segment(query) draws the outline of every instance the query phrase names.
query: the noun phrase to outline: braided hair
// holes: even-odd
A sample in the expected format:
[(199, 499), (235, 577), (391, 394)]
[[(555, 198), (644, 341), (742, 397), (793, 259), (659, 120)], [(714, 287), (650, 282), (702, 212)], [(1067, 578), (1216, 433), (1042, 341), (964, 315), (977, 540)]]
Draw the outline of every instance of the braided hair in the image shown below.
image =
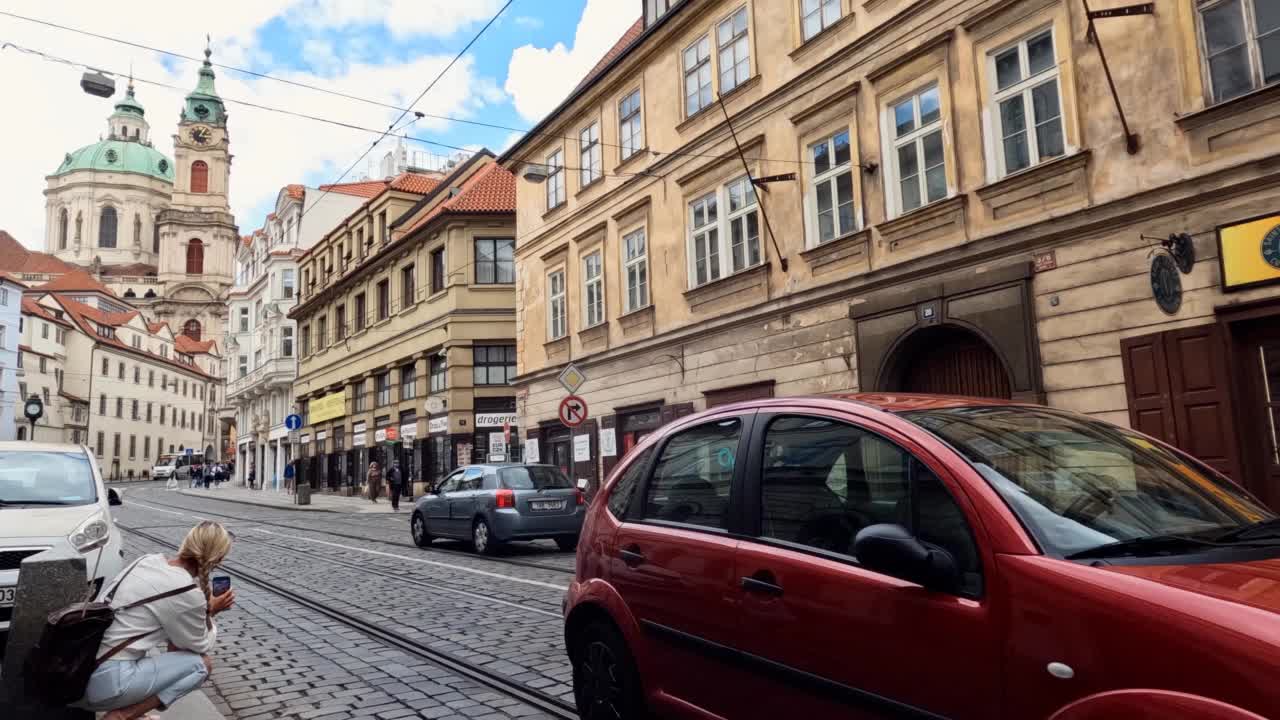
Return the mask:
[(221, 524), (210, 521), (203, 521), (190, 530), (182, 542), (178, 554), (179, 559), (190, 563), (195, 567), (198, 586), (206, 598), (206, 604), (211, 599), (210, 574), (225, 558), (231, 549), (232, 538), (230, 534)]

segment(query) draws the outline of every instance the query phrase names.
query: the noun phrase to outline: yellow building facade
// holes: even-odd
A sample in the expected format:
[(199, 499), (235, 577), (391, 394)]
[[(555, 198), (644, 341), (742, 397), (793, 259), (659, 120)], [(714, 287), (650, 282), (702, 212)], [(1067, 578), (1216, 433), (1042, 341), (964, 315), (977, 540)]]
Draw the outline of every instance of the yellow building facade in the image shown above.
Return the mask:
[(289, 313), (299, 327), (299, 375), (293, 387), (305, 422), (300, 438), (302, 478), (316, 487), (354, 493), (364, 482), (369, 462), (393, 463), (421, 489), (462, 463), (518, 457), (514, 391), (508, 381), (515, 376), (514, 178), (484, 150), (445, 175), (417, 176), (414, 194), (398, 190), (395, 181), (312, 248), (299, 262), (303, 285), (298, 305)]
[[(949, 392), (1041, 402), (1135, 427), (1177, 443), (1279, 504), (1280, 344), (1280, 230), (1280, 211), (1275, 134), (1280, 128), (1280, 85), (1263, 48), (1270, 20), (1251, 2), (1161, 1), (1151, 13), (1089, 18), (1080, 4), (1057, 0), (787, 0), (686, 0), (641, 20), (561, 106), (499, 160), (518, 175), (517, 303), (519, 418), (540, 458), (597, 480), (641, 436), (673, 417), (735, 399), (842, 391)], [(559, 373), (571, 361), (583, 370), (590, 420), (576, 430), (558, 423)], [(1224, 268), (1250, 267), (1249, 282), (1224, 282)]]

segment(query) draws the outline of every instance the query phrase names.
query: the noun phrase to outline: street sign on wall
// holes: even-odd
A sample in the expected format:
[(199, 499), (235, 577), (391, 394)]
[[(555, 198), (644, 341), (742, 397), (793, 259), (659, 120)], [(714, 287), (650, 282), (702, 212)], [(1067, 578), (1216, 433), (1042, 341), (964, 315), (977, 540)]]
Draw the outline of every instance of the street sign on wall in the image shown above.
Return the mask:
[(585, 374), (573, 363), (569, 363), (562, 371), (558, 377), (560, 383), (570, 395), (575, 394), (582, 385), (586, 382), (587, 378)]
[(588, 414), (588, 408), (586, 402), (582, 398), (575, 395), (569, 395), (560, 402), (558, 410), (558, 415), (561, 422), (566, 426), (571, 428), (580, 426), (587, 418)]

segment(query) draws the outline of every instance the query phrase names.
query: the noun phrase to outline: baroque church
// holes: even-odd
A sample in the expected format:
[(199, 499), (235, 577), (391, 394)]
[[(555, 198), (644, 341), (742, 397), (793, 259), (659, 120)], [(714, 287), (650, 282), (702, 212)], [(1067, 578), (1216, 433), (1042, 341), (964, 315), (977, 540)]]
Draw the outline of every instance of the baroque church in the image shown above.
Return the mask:
[(239, 233), (228, 203), (231, 160), (226, 106), (216, 92), (210, 51), (207, 47), (196, 87), (185, 99), (173, 138), (174, 156), (172, 160), (153, 145), (144, 108), (137, 98), (132, 82), (109, 118), (106, 137), (65, 155), (61, 164), (46, 180), (46, 251), (58, 259), (85, 269), (115, 294), (192, 340), (214, 340), (221, 350), (226, 327), (225, 291), (232, 286)]

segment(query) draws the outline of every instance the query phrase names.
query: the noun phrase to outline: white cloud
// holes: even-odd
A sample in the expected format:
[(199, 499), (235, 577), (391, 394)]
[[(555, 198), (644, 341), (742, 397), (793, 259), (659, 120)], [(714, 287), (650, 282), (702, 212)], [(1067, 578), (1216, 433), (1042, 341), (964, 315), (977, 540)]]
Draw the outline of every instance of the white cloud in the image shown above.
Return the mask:
[(544, 23), (540, 18), (529, 16), (516, 16), (513, 22), (518, 26), (524, 29), (531, 30), (536, 30), (542, 28)]
[[(0, 196), (4, 197), (0, 225), (29, 247), (43, 249), (45, 176), (60, 164), (64, 153), (94, 142), (106, 131), (106, 118), (123, 95), (125, 80), (117, 78), (117, 96), (109, 100), (86, 95), (77, 87), (81, 70), (7, 49), (0, 52), (0, 71), (8, 98), (25, 98), (21, 112), (6, 112), (0, 147), (6, 170), (0, 176)], [(249, 232), (263, 223), (261, 208), (273, 202), (280, 187), (291, 182), (329, 183), (374, 141), (375, 135), (228, 102), (229, 130), (234, 161), (231, 179), (231, 204), (242, 231)], [(74, 3), (21, 3), (14, 11), (198, 56), (204, 48), (204, 34), (189, 28), (208, 25), (214, 37), (214, 61), (237, 65), (270, 59), (269, 52), (258, 44), (258, 28), (296, 4), (291, 0), (225, 0), (198, 23), (191, 22), (189, 5), (147, 0), (131, 4), (129, 13), (88, 0)], [(198, 65), (133, 48), (0, 17), (0, 37), (68, 59), (90, 62), (103, 69), (126, 73), (132, 65), (136, 77), (175, 85), (177, 90), (137, 83), (137, 97), (146, 108), (153, 144), (172, 158), (172, 139), (184, 95), (196, 85)], [(375, 56), (364, 62), (343, 62), (321, 45), (309, 46), (309, 70), (272, 74), (358, 96), (407, 105), (449, 61), (452, 55), (431, 55), (381, 64)], [(383, 129), (399, 114), (393, 110), (219, 69), (216, 83), (221, 96), (321, 116), (368, 128)], [(427, 113), (471, 117), (505, 96), (494, 80), (479, 75), (469, 55), (457, 63), (417, 108)], [(446, 129), (446, 122), (426, 118), (409, 127), (410, 134), (428, 136)], [(411, 149), (446, 150), (410, 143)]]
[(572, 49), (559, 42), (549, 49), (527, 44), (515, 49), (510, 60), (505, 88), (512, 97), (515, 108), (526, 120), (537, 121), (557, 106), (575, 87), (636, 20), (639, 3), (634, 0), (588, 0), (576, 30)]
[(290, 19), (314, 27), (331, 28), (355, 25), (385, 25), (394, 36), (422, 35), (447, 36), (473, 23), (488, 21), (502, 5), (502, 0), (351, 0), (301, 0), (290, 11)]

